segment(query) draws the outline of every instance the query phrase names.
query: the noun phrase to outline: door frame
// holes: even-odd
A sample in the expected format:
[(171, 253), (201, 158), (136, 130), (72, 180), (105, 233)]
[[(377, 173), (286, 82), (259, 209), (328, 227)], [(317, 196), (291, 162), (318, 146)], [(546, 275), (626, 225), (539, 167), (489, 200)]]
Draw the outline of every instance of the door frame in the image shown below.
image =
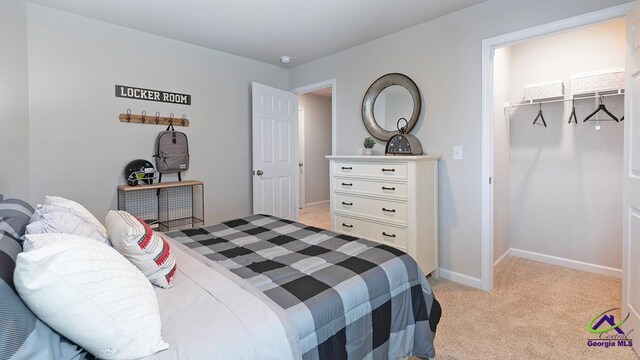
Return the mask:
[(492, 179), (493, 175), (493, 158), (494, 154), (493, 147), (493, 123), (494, 119), (493, 102), (494, 87), (493, 82), (493, 58), (495, 49), (511, 45), (538, 37), (571, 30), (622, 17), (632, 8), (633, 3), (627, 3), (534, 27), (482, 40), (482, 157), (481, 194), (481, 289), (490, 292), (493, 288), (493, 220), (494, 216)]
[[(336, 87), (337, 82), (335, 78), (299, 87), (289, 90), (291, 92), (299, 96), (300, 95), (316, 90), (324, 88), (331, 87), (332, 93), (332, 98), (331, 102), (332, 110), (331, 130), (332, 134), (331, 137), (332, 151), (331, 155), (336, 155), (337, 141), (336, 142), (337, 134), (337, 85)], [(296, 210), (296, 219), (299, 219), (299, 209), (301, 205), (299, 202), (300, 198), (300, 181), (299, 177), (300, 175), (299, 171), (296, 171), (297, 177), (295, 193), (297, 203), (295, 208)], [(297, 152), (296, 166), (301, 161), (299, 152)], [(300, 146), (300, 137), (298, 133), (298, 146)]]

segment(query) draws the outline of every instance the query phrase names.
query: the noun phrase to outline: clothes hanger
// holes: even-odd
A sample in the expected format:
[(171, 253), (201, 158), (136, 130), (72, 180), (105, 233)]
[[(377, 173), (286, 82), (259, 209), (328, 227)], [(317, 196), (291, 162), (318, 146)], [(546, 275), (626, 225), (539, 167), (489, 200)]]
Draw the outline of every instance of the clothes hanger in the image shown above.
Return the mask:
[(578, 122), (576, 112), (575, 104), (575, 100), (572, 100), (572, 111), (570, 116), (569, 119), (568, 123), (571, 124), (573, 120), (577, 124)]
[[(621, 121), (607, 109), (603, 102), (603, 98), (601, 95), (600, 100), (600, 104), (597, 109), (585, 118), (583, 122), (586, 122), (596, 115), (598, 112), (602, 111), (612, 118), (613, 121), (617, 122)], [(612, 121), (610, 120), (604, 120), (607, 121)]]
[(542, 112), (542, 103), (538, 104), (540, 105), (538, 113), (536, 117), (533, 122), (533, 125), (537, 125), (536, 124), (539, 118), (540, 119), (541, 119), (544, 126), (545, 127), (547, 127), (547, 125)]

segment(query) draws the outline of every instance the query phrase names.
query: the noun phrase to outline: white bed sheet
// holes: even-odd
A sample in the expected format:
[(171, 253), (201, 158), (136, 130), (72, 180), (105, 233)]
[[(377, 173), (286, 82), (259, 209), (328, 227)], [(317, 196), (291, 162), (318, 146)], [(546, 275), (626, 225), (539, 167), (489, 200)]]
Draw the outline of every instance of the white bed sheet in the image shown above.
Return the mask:
[(291, 343), (292, 336), (277, 313), (259, 297), (243, 288), (226, 274), (206, 266), (183, 251), (182, 247), (169, 239), (178, 265), (173, 287), (166, 289), (156, 288), (162, 322), (162, 336), (171, 347), (145, 359), (153, 360), (176, 359), (295, 359), (300, 357), (296, 344)]

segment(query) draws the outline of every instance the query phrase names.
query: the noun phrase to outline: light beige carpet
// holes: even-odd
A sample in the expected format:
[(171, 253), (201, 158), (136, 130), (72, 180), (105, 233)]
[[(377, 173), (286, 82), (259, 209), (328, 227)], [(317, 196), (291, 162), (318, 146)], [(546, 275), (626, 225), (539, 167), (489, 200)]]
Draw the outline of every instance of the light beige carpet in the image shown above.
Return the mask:
[[(590, 359), (625, 360), (638, 358), (630, 348), (592, 348), (587, 346), (587, 340), (593, 336), (587, 331), (587, 325), (593, 317), (604, 311), (621, 305), (621, 283), (619, 279), (559, 267), (509, 256), (495, 267), (494, 290), (489, 293), (442, 279), (438, 280), (429, 279), (437, 298), (442, 306), (443, 314), (436, 337), (437, 360), (467, 360)], [(300, 222), (322, 228), (330, 229), (329, 202), (310, 206), (300, 210)], [(622, 326), (624, 332), (631, 330)]]
[(330, 207), (329, 202), (326, 202), (307, 206), (299, 210), (299, 222), (309, 225), (324, 229), (330, 229)]
[[(484, 292), (443, 279), (430, 281), (437, 298), (441, 304), (443, 313), (435, 341), (438, 360), (473, 359), (639, 359), (630, 348), (589, 348), (586, 343), (591, 336), (587, 329), (588, 324), (593, 317), (608, 309), (621, 306), (621, 280), (545, 264), (514, 257), (510, 257), (502, 261), (495, 269), (494, 288), (493, 292)], [(622, 325), (624, 331), (630, 331)]]

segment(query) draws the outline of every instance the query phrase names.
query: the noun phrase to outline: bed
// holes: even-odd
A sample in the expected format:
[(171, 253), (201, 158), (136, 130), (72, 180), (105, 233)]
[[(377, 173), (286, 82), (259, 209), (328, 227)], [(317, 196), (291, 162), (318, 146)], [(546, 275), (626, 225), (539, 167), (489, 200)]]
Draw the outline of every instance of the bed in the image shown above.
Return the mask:
[[(146, 285), (157, 300), (162, 327), (161, 335), (170, 347), (144, 359), (152, 360), (191, 359), (397, 359), (411, 355), (426, 358), (435, 357), (433, 341), (441, 310), (424, 275), (411, 257), (392, 247), (266, 215), (254, 215), (200, 228), (160, 234), (170, 246), (177, 265), (172, 286), (167, 288)], [(34, 211), (27, 203), (17, 200), (2, 200), (0, 195), (0, 314), (0, 326), (0, 359), (84, 359), (93, 357), (77, 345), (61, 336), (33, 313), (17, 295), (13, 275), (25, 230)], [(81, 244), (108, 250), (120, 259), (120, 255), (109, 246), (85, 238)]]

